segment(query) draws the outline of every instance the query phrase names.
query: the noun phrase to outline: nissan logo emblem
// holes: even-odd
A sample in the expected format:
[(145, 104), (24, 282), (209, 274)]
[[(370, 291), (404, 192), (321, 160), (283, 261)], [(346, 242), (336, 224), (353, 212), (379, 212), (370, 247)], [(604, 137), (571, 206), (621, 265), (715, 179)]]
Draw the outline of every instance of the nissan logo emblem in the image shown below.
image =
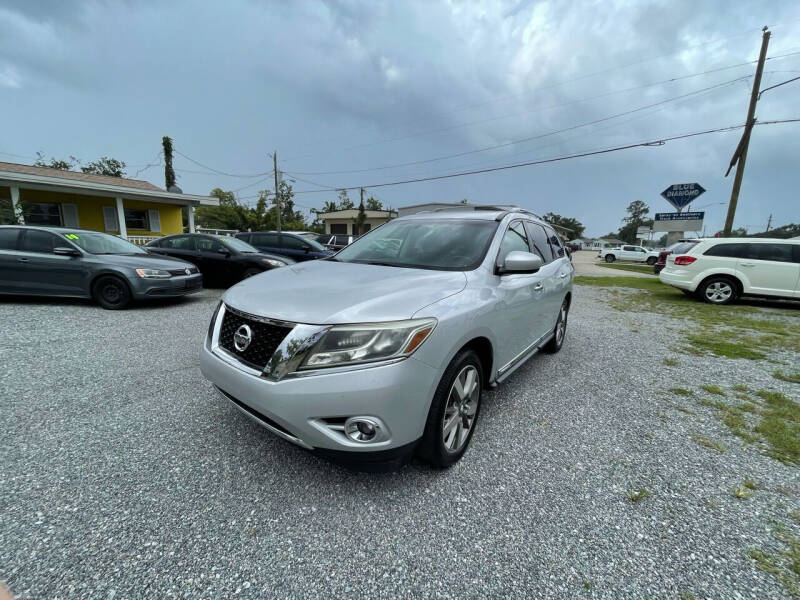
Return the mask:
[(234, 346), (238, 352), (243, 352), (248, 348), (252, 341), (253, 334), (251, 328), (247, 325), (243, 323), (236, 331), (234, 335)]

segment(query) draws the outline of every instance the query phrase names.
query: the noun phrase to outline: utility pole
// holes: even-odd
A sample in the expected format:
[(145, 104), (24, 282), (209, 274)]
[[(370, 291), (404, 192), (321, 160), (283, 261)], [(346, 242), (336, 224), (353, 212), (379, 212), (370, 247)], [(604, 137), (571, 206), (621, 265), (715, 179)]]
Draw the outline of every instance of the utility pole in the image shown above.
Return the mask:
[(766, 228), (766, 232), (768, 232), (770, 230), (771, 226), (772, 214), (770, 214), (768, 220)]
[(281, 232), (281, 210), (279, 190), (279, 174), (277, 166), (277, 151), (274, 151), (273, 156), (274, 175), (275, 195), (277, 230), (279, 232)]
[(723, 234), (724, 237), (729, 237), (732, 229), (745, 166), (751, 132), (755, 123), (755, 111), (771, 32), (764, 26), (763, 31), (761, 49), (754, 79), (744, 132), (731, 161), (731, 166), (736, 165), (736, 171)]

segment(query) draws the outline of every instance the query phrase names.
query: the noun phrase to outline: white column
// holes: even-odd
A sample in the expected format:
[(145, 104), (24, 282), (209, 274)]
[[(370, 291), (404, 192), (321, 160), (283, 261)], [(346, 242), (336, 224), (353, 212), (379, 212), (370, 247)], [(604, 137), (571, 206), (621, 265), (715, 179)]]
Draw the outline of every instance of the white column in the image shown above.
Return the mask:
[(12, 209), (12, 213), (19, 224), (23, 225), (25, 224), (21, 209), (19, 202), (20, 195), (19, 194), (19, 187), (16, 185), (11, 185), (10, 188)]
[(119, 230), (120, 237), (127, 240), (128, 239), (122, 198), (117, 196), (116, 201), (116, 206), (118, 222)]
[(188, 205), (188, 217), (189, 233), (195, 233), (195, 209), (194, 205)]

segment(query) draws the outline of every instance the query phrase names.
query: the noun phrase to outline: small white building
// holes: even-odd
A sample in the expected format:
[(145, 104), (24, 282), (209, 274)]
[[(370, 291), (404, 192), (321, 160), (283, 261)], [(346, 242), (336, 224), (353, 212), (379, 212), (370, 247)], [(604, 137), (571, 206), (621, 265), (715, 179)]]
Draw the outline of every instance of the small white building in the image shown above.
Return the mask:
[(442, 209), (453, 210), (457, 210), (461, 209), (468, 210), (474, 210), (476, 205), (467, 203), (461, 203), (433, 202), (431, 203), (426, 203), (401, 207), (397, 211), (397, 216), (401, 217), (421, 212), (438, 210)]
[(322, 213), (317, 213), (318, 218), (324, 225), (325, 229), (325, 233), (337, 235), (362, 235), (373, 228), (383, 224), (398, 216), (397, 211), (391, 210), (387, 211), (365, 210), (366, 219), (360, 231), (357, 224), (359, 210), (355, 208)]

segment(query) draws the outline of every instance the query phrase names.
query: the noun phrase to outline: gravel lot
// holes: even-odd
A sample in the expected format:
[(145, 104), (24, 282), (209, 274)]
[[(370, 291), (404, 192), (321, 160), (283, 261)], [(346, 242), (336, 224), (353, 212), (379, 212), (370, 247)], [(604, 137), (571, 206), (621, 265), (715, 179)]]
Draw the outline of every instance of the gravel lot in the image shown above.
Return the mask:
[[(182, 301), (112, 313), (79, 301), (0, 301), (0, 366), (2, 443), (0, 459), (0, 575), (19, 598), (417, 597), (422, 598), (788, 598), (787, 592), (771, 575), (756, 569), (746, 549), (774, 545), (770, 529), (798, 505), (798, 471), (744, 447), (715, 417), (695, 406), (693, 416), (670, 407), (664, 390), (681, 385), (748, 383), (796, 394), (791, 384), (774, 380), (759, 362), (685, 356), (676, 368), (663, 368), (668, 346), (680, 335), (667, 316), (616, 313), (603, 302), (604, 290), (577, 286), (566, 343), (560, 355), (536, 357), (496, 391), (487, 394), (476, 434), (463, 462), (444, 472), (414, 463), (397, 474), (357, 474), (335, 467), (265, 432), (215, 396), (197, 367), (197, 351), (220, 291), (211, 290)], [(749, 500), (736, 500), (729, 491), (745, 477), (758, 481), (759, 489)], [(721, 454), (691, 441), (696, 430), (729, 448)], [(638, 503), (626, 497), (644, 486), (651, 495)]]

